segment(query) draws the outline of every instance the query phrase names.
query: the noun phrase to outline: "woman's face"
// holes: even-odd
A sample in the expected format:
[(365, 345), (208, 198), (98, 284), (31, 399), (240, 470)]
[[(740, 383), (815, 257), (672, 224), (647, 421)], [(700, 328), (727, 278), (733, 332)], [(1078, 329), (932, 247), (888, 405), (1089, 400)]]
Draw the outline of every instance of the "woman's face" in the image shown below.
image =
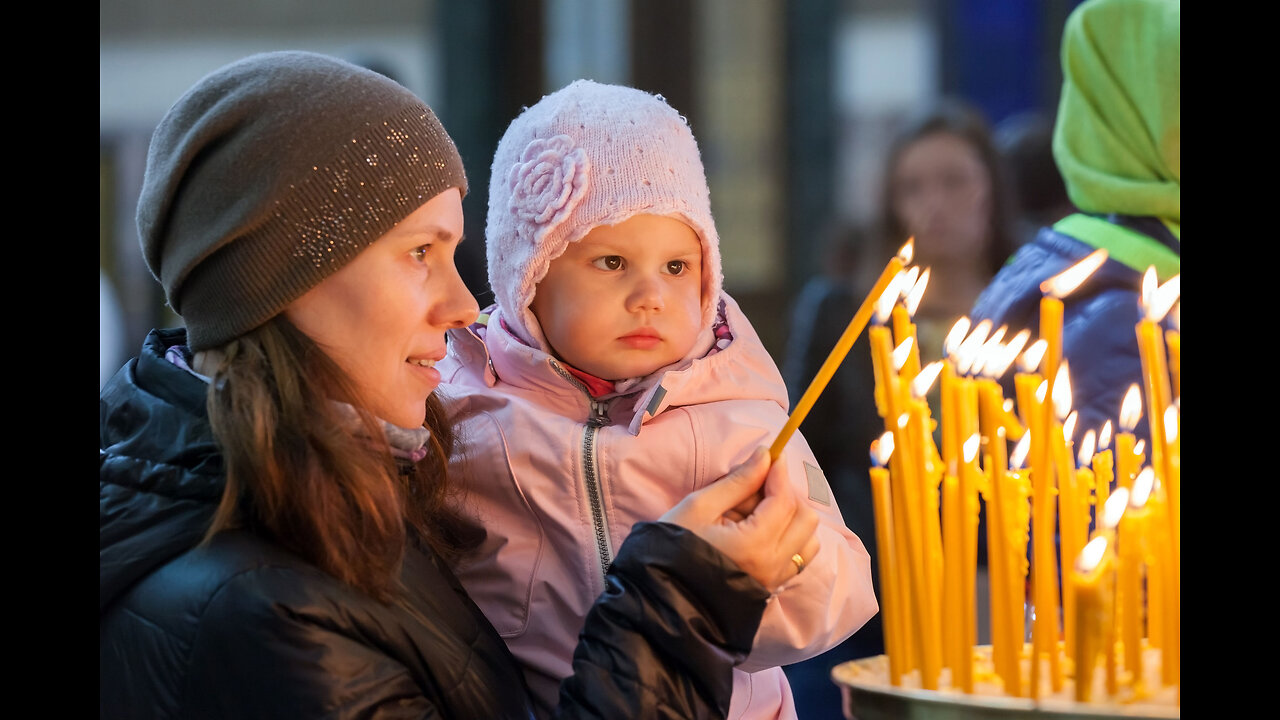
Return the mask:
[(425, 421), (425, 401), (441, 380), (433, 365), (445, 356), (445, 329), (467, 326), (477, 318), (478, 305), (462, 281), (453, 260), (463, 233), (463, 214), (460, 190), (451, 188), (434, 197), (370, 245), (345, 266), (289, 305), (284, 312), (287, 318), (314, 341), (350, 376), (371, 404), (369, 410), (382, 419), (402, 427), (419, 427)]
[(921, 264), (957, 259), (970, 260), (982, 257), (990, 236), (991, 193), (991, 177), (977, 150), (962, 137), (945, 131), (938, 131), (917, 139), (902, 151), (891, 177), (892, 209), (909, 234), (915, 237), (916, 252)]

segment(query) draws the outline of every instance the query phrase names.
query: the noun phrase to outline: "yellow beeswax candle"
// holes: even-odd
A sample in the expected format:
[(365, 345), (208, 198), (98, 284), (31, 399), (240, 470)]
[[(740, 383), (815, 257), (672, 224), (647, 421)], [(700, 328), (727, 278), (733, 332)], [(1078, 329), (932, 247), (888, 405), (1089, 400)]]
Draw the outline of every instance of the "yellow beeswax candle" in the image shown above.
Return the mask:
[(878, 325), (869, 328), (868, 335), (877, 382), (881, 387), (886, 413), (885, 428), (893, 434), (895, 450), (890, 458), (890, 475), (892, 479), (892, 507), (894, 511), (895, 545), (900, 549), (905, 560), (900, 567), (905, 576), (903, 597), (910, 603), (911, 618), (907, 625), (911, 632), (913, 658), (921, 669), (921, 685), (926, 689), (936, 689), (941, 653), (931, 651), (938, 641), (930, 609), (925, 552), (925, 532), (921, 518), (920, 483), (916, 474), (918, 450), (912, 447), (913, 438), (902, 419), (909, 417), (905, 411), (903, 392), (892, 361), (891, 339), (888, 328)]
[(1103, 641), (1108, 633), (1107, 627), (1111, 620), (1112, 584), (1115, 580), (1108, 537), (1098, 534), (1079, 553), (1071, 571), (1072, 579), (1070, 586), (1075, 597), (1074, 606), (1079, 637), (1074, 648), (1075, 686), (1075, 700), (1086, 703), (1091, 701), (1094, 671), (1098, 654), (1103, 651)]
[(900, 345), (910, 338), (911, 342), (908, 356), (899, 372), (900, 377), (909, 382), (915, 377), (921, 368), (916, 328), (905, 306), (897, 303), (892, 310), (893, 333), (895, 346)]
[(988, 500), (988, 549), (991, 590), (991, 624), (993, 636), (993, 656), (1009, 694), (1017, 697), (1020, 693), (1020, 674), (1021, 636), (1015, 635), (1012, 619), (1014, 608), (1013, 558), (1008, 550), (1010, 518), (1002, 495), (1008, 471), (1005, 431), (1001, 421), (1003, 414), (1000, 387), (994, 380), (983, 378), (978, 380), (980, 426), (983, 438), (986, 442), (992, 475)]
[[(1114, 698), (1119, 690), (1119, 682), (1117, 662), (1118, 624), (1118, 598), (1116, 586), (1118, 584), (1119, 560), (1117, 556), (1116, 563), (1117, 583), (1109, 587), (1111, 608), (1102, 643), (1102, 650), (1105, 655), (1105, 686), (1108, 697)], [(1107, 537), (1114, 556), (1119, 533), (1119, 526), (1128, 505), (1129, 493), (1128, 488), (1119, 488), (1116, 492), (1110, 495), (1104, 505), (1100, 505), (1097, 527), (1097, 533)]]
[(1166, 344), (1168, 351), (1168, 359), (1172, 386), (1173, 398), (1180, 398), (1180, 332), (1176, 330), (1166, 330), (1165, 335)]
[(890, 673), (890, 681), (893, 686), (900, 686), (903, 672), (902, 665), (905, 655), (901, 647), (903, 614), (895, 574), (893, 520), (890, 506), (889, 471), (883, 466), (888, 455), (892, 450), (892, 435), (887, 433), (872, 449), (873, 463), (870, 473), (877, 548), (877, 566), (880, 578), (882, 599), (881, 607), (883, 632)]
[(962, 683), (962, 674), (961, 664), (966, 662), (966, 656), (972, 656), (971, 646), (967, 644), (962, 622), (963, 610), (961, 569), (964, 560), (960, 526), (962, 518), (959, 495), (958, 480), (954, 475), (944, 473), (942, 498), (944, 561), (943, 594), (942, 608), (944, 617), (942, 628), (944, 651), (944, 666), (952, 670), (953, 686), (960, 687)]
[(1119, 524), (1118, 544), (1121, 556), (1119, 577), (1120, 614), (1120, 637), (1124, 654), (1124, 668), (1134, 685), (1140, 687), (1143, 676), (1143, 666), (1142, 639), (1144, 635), (1144, 624), (1142, 580), (1144, 573), (1143, 559), (1146, 528), (1149, 511), (1147, 505), (1151, 490), (1152, 473), (1144, 472), (1137, 477), (1128, 495), (1128, 506)]
[(1097, 500), (1097, 507), (1102, 508), (1110, 497), (1110, 488), (1113, 476), (1113, 452), (1109, 449), (1105, 449), (1093, 455), (1092, 462), (1092, 467)]
[(806, 390), (794, 407), (791, 414), (770, 447), (771, 460), (776, 461), (786, 444), (804, 419), (867, 324), (878, 300), (893, 279), (901, 272), (913, 253), (913, 240), (908, 240), (897, 256), (890, 260), (870, 292), (860, 306)]

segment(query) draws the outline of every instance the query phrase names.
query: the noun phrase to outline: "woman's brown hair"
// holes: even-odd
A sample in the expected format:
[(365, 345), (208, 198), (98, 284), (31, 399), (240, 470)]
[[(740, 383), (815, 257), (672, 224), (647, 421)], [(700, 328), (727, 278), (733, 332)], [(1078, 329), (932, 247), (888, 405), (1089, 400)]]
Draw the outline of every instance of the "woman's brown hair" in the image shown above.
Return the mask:
[[(398, 462), (392, 455), (379, 420), (363, 408), (357, 388), (335, 362), (282, 315), (224, 345), (209, 372), (212, 380), (207, 404), (211, 427), (223, 451), (228, 485), (205, 540), (227, 527), (248, 526), (337, 578), (385, 602), (394, 595), (409, 526), (435, 550), (450, 559), (461, 551), (447, 477), (447, 458), (454, 439), (437, 397), (428, 397), (426, 425), (431, 431), (430, 452), (417, 464)], [(332, 401), (346, 398), (350, 405)]]

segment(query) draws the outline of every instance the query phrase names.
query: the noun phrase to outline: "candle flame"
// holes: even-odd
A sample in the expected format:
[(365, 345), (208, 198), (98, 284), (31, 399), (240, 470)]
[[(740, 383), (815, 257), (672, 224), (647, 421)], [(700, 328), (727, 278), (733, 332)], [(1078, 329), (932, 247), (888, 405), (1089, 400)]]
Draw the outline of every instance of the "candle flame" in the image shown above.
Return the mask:
[(980, 373), (990, 377), (999, 377), (992, 374), (1002, 361), (1002, 352), (1004, 347), (1001, 343), (1007, 327), (1001, 326), (984, 341), (977, 354), (977, 360), (973, 369), (974, 374)]
[(1105, 530), (1114, 530), (1119, 524), (1124, 513), (1128, 506), (1130, 493), (1129, 488), (1122, 486), (1113, 491), (1106, 501), (1100, 524)]
[(914, 238), (912, 235), (904, 244), (897, 253), (897, 256), (904, 266), (909, 264), (913, 258), (914, 254)]
[(1077, 420), (1077, 414), (1073, 409), (1063, 423), (1063, 428), (1064, 440), (1070, 443), (1073, 439), (1075, 427)]
[(1078, 287), (1107, 260), (1107, 251), (1103, 249), (1098, 249), (1071, 267), (1041, 283), (1040, 288), (1042, 293), (1047, 293), (1058, 299), (1062, 299)]
[(1175, 303), (1169, 314), (1169, 318), (1172, 325), (1172, 329), (1176, 332), (1180, 332), (1180, 298), (1179, 301)]
[(912, 285), (904, 301), (906, 307), (909, 314), (913, 316), (922, 298), (930, 277), (930, 270), (926, 268)]
[(904, 412), (898, 416), (897, 420), (897, 424), (900, 429), (905, 429), (909, 423), (909, 412)]
[(1132, 432), (1136, 426), (1142, 415), (1140, 390), (1137, 383), (1132, 383), (1126, 393), (1122, 401), (1119, 419), (1121, 429), (1125, 432)]
[(1099, 565), (1105, 554), (1108, 543), (1106, 536), (1102, 535), (1097, 535), (1089, 541), (1081, 551), (1076, 561), (1076, 570), (1082, 573), (1090, 573)]
[(905, 364), (910, 355), (911, 349), (914, 343), (914, 337), (908, 336), (892, 351), (892, 359), (895, 370), (900, 370)]
[(1141, 509), (1148, 499), (1153, 488), (1154, 482), (1154, 471), (1148, 466), (1142, 469), (1135, 478), (1130, 491), (1129, 502), (1129, 506), (1136, 510)]
[(1059, 365), (1052, 392), (1052, 401), (1058, 417), (1064, 419), (1071, 409), (1072, 398), (1067, 360), (1063, 360)]
[(1044, 403), (1048, 385), (1048, 380), (1042, 380), (1035, 391), (1035, 395), (1038, 403)]
[(1147, 268), (1143, 275), (1140, 292), (1140, 303), (1143, 308), (1150, 307), (1154, 300), (1155, 292), (1158, 286), (1158, 278), (1154, 265)]
[(1133, 456), (1140, 456), (1144, 454), (1145, 448), (1145, 444), (1146, 440), (1143, 438), (1136, 441), (1133, 447)]
[(968, 332), (970, 327), (970, 319), (966, 316), (962, 316), (952, 327), (945, 338), (943, 346), (944, 350), (944, 355), (949, 357), (955, 354), (964, 338)]
[(993, 360), (988, 360), (986, 366), (992, 378), (998, 378), (1004, 375), (1022, 350), (1030, 336), (1030, 332), (1024, 329), (1015, 335), (1009, 342), (1001, 347)]
[(1002, 403), (1002, 409), (1007, 413), (1011, 413), (1014, 408), (1014, 402), (1012, 398), (1005, 398)]
[(1170, 310), (1174, 304), (1178, 302), (1180, 295), (1180, 275), (1175, 275), (1152, 292), (1150, 302), (1144, 305), (1146, 319), (1156, 322), (1160, 322)]
[(894, 450), (894, 437), (892, 431), (886, 431), (878, 438), (872, 441), (870, 449), (872, 462), (878, 467), (883, 467), (888, 461)]
[(1028, 374), (1034, 373), (1039, 366), (1047, 349), (1048, 344), (1046, 339), (1038, 339), (1030, 345), (1022, 355), (1019, 364), (1021, 372)]
[(1165, 439), (1166, 443), (1174, 443), (1178, 438), (1178, 417), (1179, 413), (1178, 408), (1174, 405), (1169, 405), (1166, 409), (1164, 415), (1164, 425)]
[(1029, 450), (1031, 432), (1026, 432), (1018, 441), (1009, 456), (1009, 464), (1011, 469), (1018, 469), (1022, 467)]
[(933, 361), (919, 371), (911, 383), (911, 391), (914, 397), (918, 398), (922, 398), (926, 396), (939, 374), (943, 365), (942, 361)]
[(1078, 461), (1080, 466), (1085, 466), (1089, 465), (1095, 451), (1096, 434), (1093, 429), (1087, 430), (1082, 439), (1080, 449), (1078, 453)]
[(987, 338), (992, 324), (990, 320), (981, 320), (961, 343), (957, 351), (957, 371), (963, 374), (974, 372), (973, 365), (978, 361), (980, 351)]
[(882, 324), (890, 317), (893, 308), (900, 296), (900, 283), (906, 272), (900, 270), (886, 286), (880, 297), (876, 300), (874, 316), (877, 323)]
[(1107, 420), (1104, 424), (1099, 434), (1099, 437), (1097, 451), (1100, 452), (1109, 448), (1112, 437), (1112, 424), (1110, 420)]
[(974, 433), (966, 439), (963, 445), (963, 460), (966, 464), (972, 462), (976, 456), (981, 444), (981, 439), (979, 433)]

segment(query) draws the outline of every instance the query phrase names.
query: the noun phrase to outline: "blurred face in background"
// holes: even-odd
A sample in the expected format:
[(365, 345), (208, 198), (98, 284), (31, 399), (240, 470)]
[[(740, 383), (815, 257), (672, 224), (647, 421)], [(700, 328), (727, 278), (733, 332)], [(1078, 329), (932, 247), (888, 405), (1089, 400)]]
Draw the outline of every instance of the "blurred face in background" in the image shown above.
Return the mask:
[(915, 250), (921, 266), (940, 262), (957, 261), (962, 262), (981, 261), (991, 234), (992, 180), (978, 151), (962, 137), (945, 131), (938, 131), (919, 138), (903, 149), (890, 178), (893, 211), (915, 240)]

